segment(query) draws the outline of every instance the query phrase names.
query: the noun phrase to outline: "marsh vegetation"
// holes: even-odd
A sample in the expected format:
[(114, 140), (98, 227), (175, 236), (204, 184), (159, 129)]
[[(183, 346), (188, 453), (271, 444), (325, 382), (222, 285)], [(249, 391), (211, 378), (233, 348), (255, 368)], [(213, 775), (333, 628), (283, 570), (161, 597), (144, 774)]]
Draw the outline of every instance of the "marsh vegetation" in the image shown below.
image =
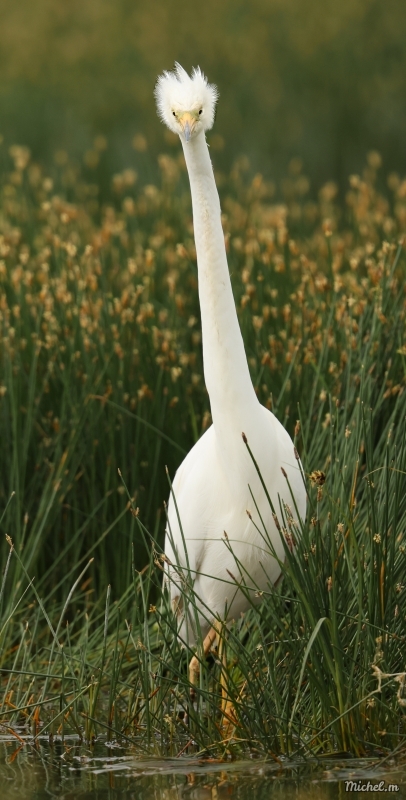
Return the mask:
[[(13, 146), (2, 177), (0, 209), (1, 353), (0, 391), (2, 576), (0, 603), (1, 724), (18, 737), (21, 723), (33, 737), (76, 735), (90, 741), (98, 735), (136, 746), (139, 752), (160, 753), (315, 755), (345, 751), (357, 756), (403, 752), (405, 738), (406, 532), (405, 256), (402, 237), (406, 227), (406, 181), (392, 172), (379, 191), (380, 156), (372, 151), (359, 175), (351, 175), (344, 198), (330, 181), (314, 196), (296, 158), (280, 187), (251, 172), (247, 158), (237, 159), (229, 175), (218, 174), (233, 289), (253, 380), (259, 397), (287, 427), (301, 456), (308, 495), (308, 517), (303, 523), (281, 513), (281, 529), (286, 555), (281, 584), (231, 627), (227, 641), (226, 688), (235, 708), (235, 724), (225, 740), (219, 717), (221, 663), (216, 654), (202, 668), (196, 703), (190, 704), (186, 665), (191, 653), (177, 642), (175, 620), (162, 593), (162, 545), (169, 476), (210, 422), (210, 409), (203, 381), (196, 264), (189, 195), (181, 159), (167, 154), (159, 156), (160, 183), (145, 185), (131, 168), (113, 176), (108, 202), (100, 202), (97, 181), (59, 150), (52, 171), (31, 162), (27, 148)], [(106, 141), (98, 137), (92, 152), (102, 154)]]

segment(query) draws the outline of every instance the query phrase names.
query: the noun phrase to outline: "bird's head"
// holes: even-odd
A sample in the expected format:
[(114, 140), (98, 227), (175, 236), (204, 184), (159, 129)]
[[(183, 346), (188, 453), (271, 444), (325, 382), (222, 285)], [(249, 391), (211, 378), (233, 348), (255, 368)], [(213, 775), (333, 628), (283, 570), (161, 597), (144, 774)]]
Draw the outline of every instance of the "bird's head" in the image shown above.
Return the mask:
[(214, 122), (215, 110), (218, 93), (216, 86), (209, 84), (199, 67), (193, 69), (191, 77), (177, 62), (173, 72), (166, 71), (158, 78), (155, 91), (158, 115), (171, 131), (179, 135), (187, 142), (202, 132), (211, 128)]

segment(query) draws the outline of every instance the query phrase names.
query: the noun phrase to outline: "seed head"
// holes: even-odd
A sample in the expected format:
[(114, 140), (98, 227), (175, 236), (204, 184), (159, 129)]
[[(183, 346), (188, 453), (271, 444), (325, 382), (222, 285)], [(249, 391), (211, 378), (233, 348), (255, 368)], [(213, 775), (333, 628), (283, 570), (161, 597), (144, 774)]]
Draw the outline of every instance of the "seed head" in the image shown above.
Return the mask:
[(309, 478), (312, 484), (319, 486), (323, 486), (325, 482), (326, 478), (326, 476), (324, 472), (320, 470), (315, 470), (310, 473)]

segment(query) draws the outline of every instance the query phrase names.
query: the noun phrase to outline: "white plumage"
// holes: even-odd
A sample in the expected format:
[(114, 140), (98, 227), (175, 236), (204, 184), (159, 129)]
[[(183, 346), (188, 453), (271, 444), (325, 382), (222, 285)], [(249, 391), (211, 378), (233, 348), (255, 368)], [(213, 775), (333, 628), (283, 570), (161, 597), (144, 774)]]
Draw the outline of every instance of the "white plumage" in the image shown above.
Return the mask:
[[(204, 375), (210, 401), (213, 424), (193, 447), (176, 472), (173, 487), (178, 513), (172, 496), (169, 502), (165, 553), (169, 561), (187, 571), (185, 544), (196, 597), (201, 599), (198, 623), (204, 638), (217, 617), (225, 621), (238, 617), (248, 606), (247, 598), (237, 587), (238, 580), (252, 588), (251, 597), (256, 602), (258, 589), (265, 590), (277, 581), (282, 570), (255, 525), (263, 532), (263, 527), (250, 493), (250, 485), (268, 535), (280, 560), (284, 559), (284, 548), (259, 477), (242, 438), (244, 431), (280, 520), (280, 501), (286, 502), (297, 519), (288, 483), (281, 470), (285, 469), (301, 518), (306, 514), (306, 495), (292, 440), (275, 416), (258, 402), (250, 376), (230, 282), (220, 212), (220, 205), (204, 131), (212, 127), (218, 93), (197, 67), (190, 76), (177, 64), (174, 73), (165, 72), (158, 80), (155, 92), (160, 118), (171, 130), (179, 134), (183, 148), (191, 186), (202, 328)], [(183, 604), (179, 602), (182, 585), (179, 570), (168, 567), (169, 584), (173, 606), (180, 616), (180, 637), (191, 644), (196, 638), (194, 613), (185, 616)]]

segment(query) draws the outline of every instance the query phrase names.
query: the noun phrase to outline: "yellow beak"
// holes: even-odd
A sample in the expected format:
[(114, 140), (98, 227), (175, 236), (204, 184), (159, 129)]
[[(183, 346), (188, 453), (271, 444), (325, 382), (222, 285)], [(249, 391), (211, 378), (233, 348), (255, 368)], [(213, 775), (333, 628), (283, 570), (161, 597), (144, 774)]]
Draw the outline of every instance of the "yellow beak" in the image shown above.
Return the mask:
[(195, 117), (189, 112), (183, 112), (178, 118), (179, 121), (182, 127), (186, 142), (190, 142), (191, 134), (195, 125), (196, 121)]

